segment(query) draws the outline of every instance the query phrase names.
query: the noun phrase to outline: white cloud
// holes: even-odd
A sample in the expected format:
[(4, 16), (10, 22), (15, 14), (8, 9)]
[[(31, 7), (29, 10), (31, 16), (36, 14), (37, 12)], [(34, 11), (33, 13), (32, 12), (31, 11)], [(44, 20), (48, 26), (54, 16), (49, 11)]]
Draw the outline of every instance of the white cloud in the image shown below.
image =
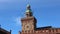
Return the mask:
[(17, 26), (21, 26), (21, 17), (16, 17), (18, 18), (14, 18), (16, 19), (14, 20)]

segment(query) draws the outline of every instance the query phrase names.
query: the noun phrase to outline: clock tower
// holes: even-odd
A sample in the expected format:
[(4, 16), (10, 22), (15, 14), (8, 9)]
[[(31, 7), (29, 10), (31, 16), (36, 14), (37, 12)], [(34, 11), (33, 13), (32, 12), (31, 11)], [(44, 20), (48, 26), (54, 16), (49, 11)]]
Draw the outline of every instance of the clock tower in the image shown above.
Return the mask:
[(37, 21), (35, 17), (34, 17), (29, 4), (28, 3), (26, 11), (25, 16), (24, 18), (21, 18), (22, 26), (22, 32), (25, 33), (30, 32), (34, 32), (34, 31), (36, 28), (36, 23)]

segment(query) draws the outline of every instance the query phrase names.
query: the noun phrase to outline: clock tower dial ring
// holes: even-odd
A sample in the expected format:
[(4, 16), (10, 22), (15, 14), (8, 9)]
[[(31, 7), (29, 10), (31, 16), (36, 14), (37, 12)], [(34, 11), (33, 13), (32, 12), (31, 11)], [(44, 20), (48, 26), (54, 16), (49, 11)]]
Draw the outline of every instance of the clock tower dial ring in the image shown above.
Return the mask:
[(32, 26), (31, 24), (26, 24), (25, 26), (25, 30), (31, 30)]

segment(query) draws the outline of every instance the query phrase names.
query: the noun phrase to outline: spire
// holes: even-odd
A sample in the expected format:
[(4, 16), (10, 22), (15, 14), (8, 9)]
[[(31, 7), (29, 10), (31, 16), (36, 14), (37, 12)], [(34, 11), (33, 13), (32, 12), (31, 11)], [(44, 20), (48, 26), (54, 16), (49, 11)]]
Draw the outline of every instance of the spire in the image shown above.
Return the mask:
[(28, 4), (27, 7), (28, 11), (30, 8), (30, 4)]
[(27, 4), (26, 16), (28, 17), (32, 16), (32, 13), (30, 4)]

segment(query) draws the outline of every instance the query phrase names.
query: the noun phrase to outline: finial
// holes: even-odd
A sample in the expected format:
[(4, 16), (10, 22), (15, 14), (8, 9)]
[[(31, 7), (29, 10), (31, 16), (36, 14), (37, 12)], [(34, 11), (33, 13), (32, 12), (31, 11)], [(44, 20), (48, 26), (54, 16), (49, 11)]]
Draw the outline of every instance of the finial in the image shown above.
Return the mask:
[(27, 9), (30, 10), (30, 4), (27, 4)]

